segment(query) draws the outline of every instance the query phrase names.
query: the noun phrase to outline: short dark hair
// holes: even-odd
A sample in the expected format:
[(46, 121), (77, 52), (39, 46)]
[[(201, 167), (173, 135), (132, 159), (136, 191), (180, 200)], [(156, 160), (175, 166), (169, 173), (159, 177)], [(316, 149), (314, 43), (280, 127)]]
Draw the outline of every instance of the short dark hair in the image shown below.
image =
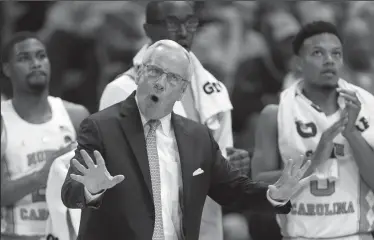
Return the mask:
[(338, 37), (341, 42), (342, 42), (342, 40), (341, 36), (338, 31), (337, 27), (333, 24), (325, 21), (314, 21), (303, 26), (301, 29), (294, 38), (292, 45), (294, 54), (299, 55), (300, 50), (305, 40), (313, 36), (325, 33), (329, 33), (334, 35)]
[[(146, 8), (145, 15), (145, 19), (146, 23), (152, 23), (157, 20), (158, 20), (157, 17), (160, 13), (160, 5), (166, 2), (171, 2), (169, 1), (151, 1), (147, 3)], [(189, 3), (194, 10), (195, 11), (197, 11), (193, 2), (187, 0), (185, 2)]]
[(2, 65), (9, 62), (14, 46), (18, 43), (24, 41), (28, 39), (36, 39), (41, 42), (42, 42), (35, 33), (31, 32), (23, 31), (25, 32), (20, 32), (16, 33), (6, 42), (5, 43), (1, 51), (1, 63)]

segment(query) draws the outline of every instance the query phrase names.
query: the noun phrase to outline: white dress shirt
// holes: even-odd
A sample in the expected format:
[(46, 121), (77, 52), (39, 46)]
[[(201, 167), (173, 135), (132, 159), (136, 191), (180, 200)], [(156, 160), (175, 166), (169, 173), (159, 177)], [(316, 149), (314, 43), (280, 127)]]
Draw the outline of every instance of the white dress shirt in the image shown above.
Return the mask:
[[(171, 124), (171, 113), (160, 120), (161, 122), (156, 131), (157, 149), (160, 166), (161, 190), (161, 198), (163, 222), (165, 240), (172, 240), (181, 239), (181, 223), (182, 215), (179, 198), (182, 191), (182, 179), (180, 159), (176, 140), (173, 128)], [(139, 111), (144, 129), (145, 139), (150, 129), (148, 122), (141, 112)], [(86, 201), (90, 202), (98, 198), (103, 193), (92, 196), (85, 188), (85, 193)]]

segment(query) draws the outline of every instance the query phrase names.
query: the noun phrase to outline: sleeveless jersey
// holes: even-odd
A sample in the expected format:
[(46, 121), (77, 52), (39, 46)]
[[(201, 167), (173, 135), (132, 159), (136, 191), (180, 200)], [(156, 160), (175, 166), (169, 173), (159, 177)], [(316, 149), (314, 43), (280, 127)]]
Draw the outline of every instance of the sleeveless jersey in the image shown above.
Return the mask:
[[(358, 167), (354, 159), (346, 139), (344, 144), (336, 144), (331, 154), (331, 159), (337, 159), (339, 177), (335, 181), (326, 179), (310, 182), (291, 199), (292, 205), (292, 209), (290, 213), (286, 215), (281, 214), (277, 215), (277, 220), (282, 232), (284, 239), (317, 239), (321, 238), (348, 240), (369, 240), (373, 239), (370, 233), (374, 228), (374, 194), (362, 180), (359, 173)], [(278, 113), (278, 143), (281, 156), (283, 162), (291, 158), (297, 159), (302, 154), (307, 155), (307, 153), (298, 151), (295, 146), (295, 141), (309, 141), (302, 137), (294, 135), (290, 138), (288, 131), (294, 131), (297, 127), (293, 119), (282, 119)], [(325, 119), (332, 125), (340, 118), (340, 114), (336, 113)], [(304, 131), (306, 133), (312, 133), (307, 125), (303, 128), (299, 128), (296, 132)], [(282, 94), (280, 104), (287, 104), (283, 106), (290, 107), (290, 103), (282, 102)], [(310, 117), (312, 113), (306, 110), (305, 114)]]
[[(48, 100), (51, 107), (52, 116), (51, 120), (46, 123), (40, 124), (31, 124), (20, 118), (14, 109), (10, 99), (1, 103), (1, 111), (6, 129), (7, 133), (7, 146), (5, 150), (4, 160), (6, 163), (6, 177), (12, 180), (19, 179), (40, 169), (44, 166), (46, 160), (57, 150), (65, 146), (70, 142), (76, 140), (76, 133), (67, 111), (61, 99), (49, 96)], [(45, 189), (41, 189), (31, 194), (27, 195), (18, 201), (11, 207), (3, 207), (1, 210), (1, 235), (30, 236), (41, 236), (45, 235), (46, 229), (46, 222), (49, 216), (48, 210), (45, 197)]]

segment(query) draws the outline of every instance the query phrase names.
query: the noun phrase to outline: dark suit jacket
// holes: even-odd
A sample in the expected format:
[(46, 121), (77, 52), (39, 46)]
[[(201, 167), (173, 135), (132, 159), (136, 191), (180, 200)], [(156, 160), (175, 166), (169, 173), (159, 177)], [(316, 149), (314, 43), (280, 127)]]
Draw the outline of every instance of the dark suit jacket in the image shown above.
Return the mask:
[[(128, 99), (90, 116), (82, 122), (78, 136), (78, 147), (75, 158), (85, 166), (84, 162), (78, 150), (85, 149), (92, 156), (93, 149), (100, 151), (105, 160), (108, 171), (113, 175), (124, 174), (125, 180), (113, 188), (106, 191), (94, 206), (89, 206), (85, 203), (84, 186), (70, 178), (71, 173), (79, 174), (76, 168), (71, 165), (62, 189), (62, 200), (68, 208), (82, 208), (82, 214), (78, 239), (93, 240), (119, 239), (142, 240), (151, 240), (154, 226), (154, 220), (155, 216), (150, 175), (143, 127), (133, 93)], [(275, 210), (279, 213), (288, 213), (292, 207), (290, 203), (283, 207), (275, 208), (269, 203), (266, 197), (267, 186), (253, 183), (245, 176), (241, 176), (238, 171), (234, 170), (221, 154), (218, 145), (214, 140), (207, 127), (172, 113), (172, 122), (179, 151), (182, 171), (183, 187), (182, 210), (183, 233), (188, 240), (198, 240), (202, 212), (206, 196), (208, 195), (221, 205), (262, 212)], [(205, 171), (202, 175), (193, 176), (193, 172), (199, 168)]]

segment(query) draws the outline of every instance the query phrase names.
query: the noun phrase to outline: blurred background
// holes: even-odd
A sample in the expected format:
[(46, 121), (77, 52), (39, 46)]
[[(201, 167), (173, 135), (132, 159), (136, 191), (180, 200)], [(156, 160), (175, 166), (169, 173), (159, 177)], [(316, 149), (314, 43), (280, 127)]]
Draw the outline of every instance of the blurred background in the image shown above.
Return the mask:
[[(200, 27), (195, 37), (192, 50), (203, 64), (216, 78), (224, 83), (229, 91), (234, 108), (232, 115), (236, 147), (252, 150), (257, 117), (265, 105), (278, 102), (279, 92), (297, 79), (298, 75), (297, 67), (294, 63), (291, 45), (292, 39), (302, 25), (314, 20), (327, 20), (337, 25), (345, 40), (344, 53), (346, 66), (342, 77), (374, 94), (374, 3), (370, 1), (358, 1), (354, 2), (340, 1), (323, 2), (319, 1), (276, 1), (272, 2), (238, 1), (215, 1), (207, 2), (199, 1), (194, 3), (201, 19)], [(2, 45), (14, 32), (27, 30), (37, 32), (47, 45), (52, 68), (50, 89), (52, 95), (83, 105), (92, 113), (98, 111), (98, 104), (104, 87), (118, 75), (132, 66), (132, 58), (147, 40), (142, 27), (144, 22), (146, 1), (112, 1), (57, 2), (47, 1), (1, 1), (0, 6), (0, 23), (1, 35), (0, 40)], [(1, 75), (1, 91), (2, 99), (11, 98), (11, 83)], [(235, 217), (225, 219), (226, 226), (240, 226), (234, 222), (239, 220)], [(226, 231), (226, 239), (248, 239), (240, 236), (230, 237), (231, 231)]]

